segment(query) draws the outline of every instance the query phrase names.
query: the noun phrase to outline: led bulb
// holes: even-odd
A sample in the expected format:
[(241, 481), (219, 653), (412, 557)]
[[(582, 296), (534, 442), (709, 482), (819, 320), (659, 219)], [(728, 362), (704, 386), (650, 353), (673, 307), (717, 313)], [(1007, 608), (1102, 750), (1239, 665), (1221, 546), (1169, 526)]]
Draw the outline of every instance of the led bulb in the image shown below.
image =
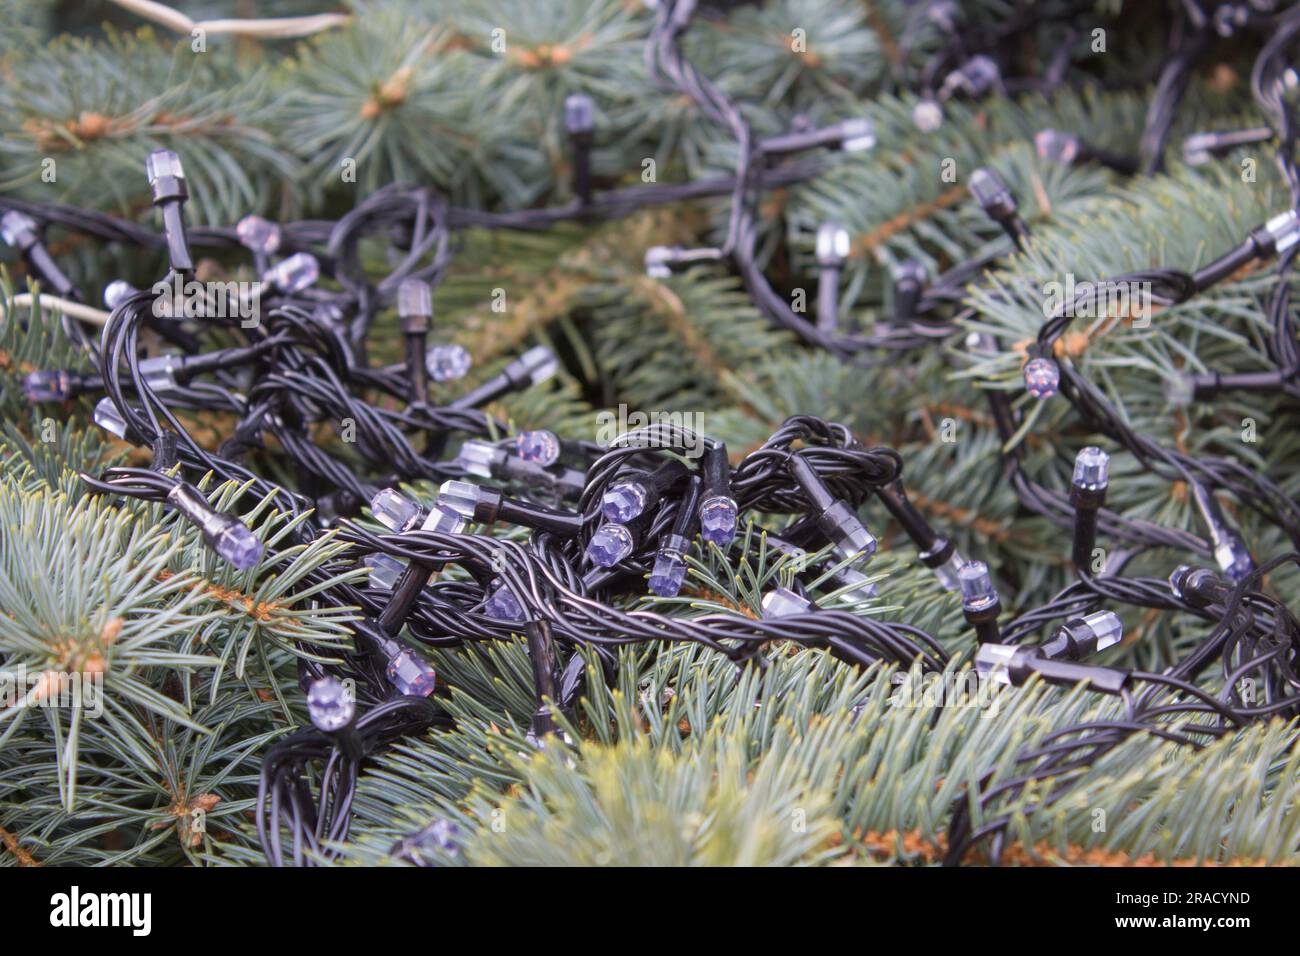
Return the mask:
[(64, 402), (72, 395), (72, 381), (66, 370), (38, 370), (25, 375), (22, 384), (22, 389), (28, 402), (32, 404), (43, 402)]
[(178, 154), (166, 148), (154, 150), (146, 159), (146, 173), (149, 184), (154, 185), (161, 179), (168, 177), (179, 179), (184, 179), (183, 168)]
[(560, 454), (560, 441), (553, 432), (546, 430), (533, 430), (520, 433), (516, 438), (516, 452), (522, 460), (546, 467), (555, 464)]
[(441, 484), (437, 500), (438, 505), (468, 519), (473, 519), (479, 498), (479, 487), (469, 482), (457, 480), (449, 480)]
[(912, 120), (917, 129), (922, 132), (929, 133), (937, 130), (943, 125), (943, 109), (937, 101), (930, 99), (922, 99), (915, 104), (912, 111)]
[(1117, 644), (1123, 639), (1123, 627), (1121, 619), (1113, 611), (1097, 611), (1082, 618), (1083, 623), (1091, 630), (1096, 639), (1096, 645), (1095, 650), (1099, 652)]
[(1188, 373), (1180, 372), (1175, 372), (1165, 382), (1165, 395), (1167, 403), (1171, 408), (1182, 409), (1192, 404), (1195, 399), (1196, 382), (1194, 376)]
[(385, 488), (377, 492), (371, 499), (370, 506), (374, 518), (390, 530), (397, 533), (405, 532), (414, 524), (420, 513), (419, 505), (392, 489)]
[(780, 618), (797, 614), (807, 613), (813, 610), (813, 604), (793, 591), (783, 587), (779, 587), (765, 593), (761, 601), (762, 617), (766, 619)]
[(564, 119), (566, 130), (572, 134), (580, 134), (591, 133), (594, 129), (595, 121), (594, 117), (595, 111), (594, 102), (590, 96), (580, 93), (568, 95), (564, 102)]
[(841, 137), (840, 148), (846, 152), (858, 152), (872, 149), (877, 143), (875, 130), (871, 120), (865, 117), (846, 119), (839, 124)]
[(456, 457), (456, 463), (469, 473), (484, 478), (493, 478), (493, 469), (500, 463), (504, 456), (500, 449), (488, 442), (472, 439), (463, 443)]
[(1015, 645), (981, 644), (976, 654), (974, 662), (977, 674), (981, 677), (994, 682), (1008, 685), (1012, 683), (1010, 672), (1011, 661), (1021, 649)]
[(126, 433), (126, 422), (118, 411), (111, 398), (105, 396), (96, 404), (93, 414), (93, 421), (102, 428), (119, 438), (124, 438)]
[(1054, 360), (1042, 356), (1033, 358), (1027, 362), (1024, 368), (1024, 378), (1025, 386), (1030, 395), (1037, 399), (1044, 400), (1050, 398), (1056, 394), (1060, 379), (1060, 369)]
[(485, 603), (483, 608), (485, 615), (496, 620), (505, 621), (522, 621), (525, 616), (522, 606), (512, 591), (499, 578), (494, 580), (492, 593)]
[(522, 355), (518, 361), (524, 366), (530, 378), (532, 386), (538, 385), (554, 376), (558, 370), (558, 361), (552, 351), (545, 346), (537, 346), (530, 349)]
[(103, 301), (108, 310), (114, 310), (120, 304), (140, 291), (126, 281), (118, 279), (112, 281), (105, 286), (103, 294)]
[(210, 544), (216, 553), (237, 569), (247, 571), (257, 565), (263, 555), (263, 544), (249, 528), (235, 518), (225, 523), (216, 531)]
[(465, 527), (465, 520), (461, 515), (440, 502), (432, 507), (421, 526), (421, 530), (426, 531), (447, 534), (459, 534), (463, 532)]
[(457, 380), (464, 377), (472, 366), (472, 357), (468, 350), (459, 345), (451, 344), (433, 345), (426, 351), (425, 362), (426, 368), (432, 380), (438, 382)]
[(1080, 142), (1077, 136), (1052, 129), (1044, 129), (1035, 134), (1034, 140), (1037, 152), (1040, 158), (1066, 165), (1072, 164), (1079, 155)]
[(665, 279), (672, 276), (672, 264), (676, 257), (672, 248), (664, 246), (653, 246), (646, 250), (644, 257), (644, 267), (646, 276), (657, 279)]
[(395, 587), (398, 580), (407, 568), (407, 562), (382, 552), (378, 552), (367, 555), (362, 561), (362, 565), (369, 568), (369, 586), (376, 589), (391, 591)]
[(951, 557), (944, 563), (936, 566), (932, 569), (942, 587), (946, 590), (955, 592), (961, 589), (959, 573), (963, 565), (967, 563), (959, 552), (954, 551)]
[(434, 865), (439, 855), (454, 856), (459, 853), (459, 832), (456, 826), (447, 820), (440, 819), (435, 821), (416, 833), (397, 842), (390, 851), (390, 856), (409, 862), (417, 866), (425, 867)]
[(832, 581), (838, 588), (846, 588), (840, 596), (840, 600), (850, 603), (860, 603), (878, 597), (878, 590), (875, 584), (869, 580), (868, 576), (855, 568), (845, 567), (832, 575)]
[(309, 253), (296, 253), (273, 266), (264, 276), (263, 280), (273, 285), (285, 294), (293, 294), (308, 288), (318, 280), (320, 273), (319, 261)]
[(1267, 221), (1264, 226), (1265, 231), (1273, 238), (1276, 254), (1280, 255), (1288, 250), (1300, 240), (1300, 215), (1294, 210), (1288, 210)]
[(347, 727), (352, 723), (356, 713), (356, 705), (353, 691), (349, 685), (331, 676), (326, 676), (313, 682), (307, 692), (306, 699), (309, 716), (313, 724), (320, 730), (327, 733), (335, 733)]
[(827, 268), (841, 268), (849, 256), (851, 242), (848, 230), (838, 223), (823, 223), (816, 232), (815, 255), (818, 265)]
[(402, 694), (407, 696), (428, 697), (434, 692), (436, 685), (436, 673), (433, 666), (409, 648), (404, 647), (390, 658), (386, 667), (386, 675), (391, 684)]
[(1004, 218), (1016, 212), (1017, 204), (1012, 194), (999, 175), (994, 171), (986, 167), (976, 169), (971, 175), (969, 187), (971, 193), (983, 209), (995, 218)]
[(981, 561), (971, 561), (962, 565), (957, 574), (964, 609), (968, 611), (982, 611), (995, 605), (999, 600), (986, 564)]
[(12, 209), (0, 216), (0, 237), (7, 245), (23, 251), (36, 241), (37, 235), (37, 227), (35, 221), (25, 214)]
[(155, 392), (171, 390), (176, 388), (175, 372), (180, 361), (180, 356), (168, 354), (145, 359), (138, 361), (138, 367), (145, 384)]
[(432, 291), (428, 282), (414, 278), (404, 279), (399, 285), (397, 297), (397, 310), (399, 317), (405, 318), (414, 317), (431, 317), (433, 313), (432, 300)]
[(235, 228), (236, 234), (241, 244), (253, 252), (268, 255), (275, 253), (280, 247), (282, 239), (282, 231), (279, 225), (257, 215), (250, 215), (240, 219)]
[(1100, 491), (1107, 488), (1110, 457), (1105, 451), (1093, 446), (1088, 446), (1080, 450), (1075, 461), (1072, 479), (1072, 483), (1076, 488), (1089, 491)]
[(675, 597), (680, 591), (687, 573), (687, 563), (676, 553), (660, 552), (657, 556), (648, 581), (649, 590), (660, 597)]
[(617, 565), (631, 554), (634, 548), (634, 542), (631, 532), (621, 524), (607, 523), (600, 526), (589, 541), (585, 553), (587, 559), (598, 567), (611, 568)]
[(642, 514), (647, 507), (649, 496), (647, 489), (641, 482), (627, 478), (616, 480), (607, 487), (602, 496), (601, 511), (606, 521), (625, 524)]
[(723, 549), (735, 538), (738, 510), (735, 501), (724, 495), (716, 495), (705, 499), (700, 505), (700, 529), (702, 538), (707, 542), (714, 544)]

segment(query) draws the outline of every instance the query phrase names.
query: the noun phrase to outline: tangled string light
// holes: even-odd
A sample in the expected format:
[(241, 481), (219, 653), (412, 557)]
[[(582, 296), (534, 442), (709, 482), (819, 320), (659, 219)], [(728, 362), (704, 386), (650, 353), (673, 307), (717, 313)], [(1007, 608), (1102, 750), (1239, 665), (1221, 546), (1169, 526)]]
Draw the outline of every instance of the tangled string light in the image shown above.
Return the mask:
[[(837, 295), (848, 235), (831, 223), (818, 232), (819, 304), (814, 322), (795, 312), (765, 277), (758, 252), (760, 194), (813, 175), (823, 164), (809, 151), (871, 149), (876, 135), (864, 118), (757, 140), (738, 105), (690, 64), (681, 47), (696, 4), (659, 0), (645, 55), (652, 75), (667, 91), (684, 94), (735, 143), (735, 168), (727, 178), (594, 192), (589, 171), (595, 108), (580, 94), (565, 102), (576, 199), (567, 206), (495, 213), (455, 208), (429, 188), (395, 184), (373, 193), (339, 220), (277, 224), (250, 215), (232, 228), (186, 227), (186, 185), (179, 155), (159, 149), (145, 169), (164, 231), (85, 209), (0, 199), (0, 231), (45, 290), (66, 303), (64, 327), (97, 365), (93, 375), (51, 368), (28, 374), (23, 389), (34, 404), (97, 394), (96, 423), (153, 455), (152, 467), (116, 467), (81, 479), (98, 494), (165, 503), (198, 528), (209, 547), (236, 568), (250, 570), (334, 527), (370, 570), (365, 585), (338, 583), (338, 571), (356, 558), (331, 559), (294, 585), (317, 602), (362, 608), (354, 652), (336, 666), (303, 655), (298, 666), (313, 724), (265, 753), (256, 821), (269, 862), (310, 866), (346, 837), (358, 775), (367, 757), (401, 737), (449, 723), (425, 649), (526, 634), (538, 697), (530, 734), (540, 744), (582, 694), (587, 650), (612, 678), (616, 647), (643, 642), (696, 642), (742, 666), (764, 667), (762, 646), (776, 639), (825, 650), (852, 665), (949, 666), (943, 646), (921, 628), (817, 606), (812, 592), (832, 590), (849, 603), (875, 595), (863, 568), (878, 546), (858, 512), (873, 497), (901, 527), (945, 588), (957, 592), (977, 643), (973, 664), (987, 679), (1017, 686), (1032, 678), (1119, 697), (1123, 718), (1061, 728), (1018, 755), (1016, 776), (981, 780), (978, 824), (966, 798), (953, 808), (947, 861), (960, 864), (982, 842), (997, 863), (1010, 819), (997, 807), (1050, 779), (1042, 804), (1068, 793), (1074, 777), (1136, 733), (1194, 747), (1261, 718), (1300, 716), (1300, 623), (1263, 588), (1263, 576), (1300, 555), (1282, 554), (1259, 566), (1215, 497), (1225, 493), (1300, 544), (1300, 504), (1250, 466), (1166, 448), (1135, 432), (1095, 385), (1053, 354), (1083, 299), (1064, 304), (1042, 324), (1024, 367), (1025, 391), (1043, 401), (1060, 394), (1089, 426), (1161, 480), (1186, 482), (1202, 519), (1204, 536), (1106, 510), (1110, 454), (1094, 446), (1080, 451), (1068, 495), (1039, 485), (1023, 468), (1016, 414), (1006, 392), (987, 392), (1008, 482), (1025, 508), (1071, 530), (1076, 582), (1000, 627), (1002, 603), (984, 563), (966, 560), (908, 499), (896, 450), (862, 447), (844, 425), (796, 415), (734, 466), (722, 442), (672, 426), (631, 430), (603, 446), (535, 430), (516, 435), (481, 409), (506, 394), (543, 385), (559, 365), (546, 347), (531, 348), (481, 384), (445, 405), (431, 404), (429, 384), (463, 378), (472, 358), (460, 347), (432, 341), (432, 293), (452, 260), (452, 236), (462, 228), (536, 230), (567, 220), (612, 220), (649, 205), (726, 196), (726, 237), (717, 248), (651, 248), (646, 270), (657, 277), (700, 260), (733, 267), (766, 317), (851, 364), (873, 364), (884, 353), (932, 348), (962, 332), (967, 290), (1003, 252), (983, 254), (930, 279), (916, 262), (895, 274), (893, 320), (869, 336), (840, 328)], [(1204, 400), (1235, 390), (1299, 391), (1300, 361), (1286, 281), (1300, 242), (1300, 178), (1294, 162), (1295, 118), (1286, 90), (1297, 78), (1283, 55), (1300, 31), (1300, 9), (1276, 13), (1269, 2), (1181, 3), (1136, 154), (1119, 156), (1052, 129), (1038, 134), (1039, 153), (1064, 163), (1097, 162), (1128, 175), (1157, 170), (1191, 68), (1220, 35), (1266, 33), (1250, 82), (1270, 127), (1191, 136), (1187, 153), (1207, 157), (1244, 142), (1274, 141), (1293, 204), (1195, 274), (1163, 267), (1107, 280), (1150, 283), (1157, 304), (1184, 303), (1249, 265), (1274, 260), (1280, 276), (1269, 303), (1271, 369), (1186, 377), (1184, 396)], [(193, 249), (244, 247), (262, 281), (260, 321), (247, 325), (206, 298), (195, 303), (111, 283), (98, 342), (73, 317), (95, 314), (43, 243), (50, 225), (126, 245), (167, 250), (173, 281), (194, 277)], [(1066, 58), (1052, 59), (1041, 77), (1003, 77), (997, 51), (1032, 23), (1067, 19), (1087, 4), (1056, 2), (1025, 8), (983, 34), (960, 29), (950, 3), (918, 4), (915, 12), (947, 36), (916, 78), (918, 125), (940, 122), (944, 100), (1036, 89), (1049, 93), (1065, 82)], [(763, 597), (761, 618), (724, 609), (688, 619), (623, 607), (629, 594), (679, 595), (696, 539), (731, 560), (781, 554), (799, 573)], [(1117, 605), (1193, 615), (1208, 632), (1185, 658), (1159, 673), (1094, 665), (1087, 659), (1121, 640)], [(185, 479), (209, 475), (239, 483), (297, 519), (271, 547)], [(1012, 193), (990, 169), (971, 176), (971, 197), (1007, 234), (1006, 252), (1030, 240)], [(396, 306), (406, 361), (376, 366), (368, 358), (378, 312)], [(177, 412), (228, 412), (236, 425), (216, 453), (196, 442)], [(1133, 556), (1156, 549), (1183, 556), (1168, 579), (1123, 576)], [(395, 846), (393, 854), (419, 864), (422, 850), (455, 839), (439, 820)], [(321, 425), (347, 421), (356, 428), (348, 461), (329, 454), (313, 436)], [(388, 241), (397, 264), (376, 282), (361, 265), (362, 241)], [(396, 490), (401, 481), (439, 481), (438, 499), (427, 508)], [(1098, 535), (1123, 546), (1100, 572), (1089, 565)], [(526, 541), (465, 532), (499, 523), (531, 529)], [(264, 476), (269, 461), (288, 461), (299, 480), (292, 488)], [(152, 356), (141, 346), (146, 329), (176, 350)], [(964, 338), (972, 354), (997, 350), (987, 335)], [(1196, 683), (1217, 662), (1221, 691)], [(207, 320), (200, 326), (184, 321), (194, 307)], [(766, 528), (757, 516), (791, 516)]]

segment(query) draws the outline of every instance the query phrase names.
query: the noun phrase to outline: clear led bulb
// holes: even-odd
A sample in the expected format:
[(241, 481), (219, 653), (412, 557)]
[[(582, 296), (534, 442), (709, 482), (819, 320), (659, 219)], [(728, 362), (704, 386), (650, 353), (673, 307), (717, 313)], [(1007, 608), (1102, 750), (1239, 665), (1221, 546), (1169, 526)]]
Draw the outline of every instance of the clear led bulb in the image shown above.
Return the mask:
[(766, 619), (780, 618), (797, 614), (807, 613), (813, 610), (813, 604), (793, 591), (783, 587), (778, 587), (765, 593), (761, 601), (762, 616)]
[(963, 608), (968, 611), (981, 611), (993, 606), (999, 600), (986, 564), (981, 561), (970, 561), (962, 565), (957, 574), (962, 597)]
[(350, 686), (332, 676), (326, 676), (313, 682), (307, 692), (306, 699), (310, 719), (317, 728), (326, 733), (334, 733), (350, 725), (355, 717), (356, 709), (354, 692)]
[(420, 513), (419, 505), (392, 489), (386, 488), (377, 492), (371, 499), (370, 508), (375, 519), (393, 532), (400, 533), (407, 531), (413, 526)]
[(1087, 446), (1079, 451), (1076, 457), (1071, 483), (1077, 488), (1090, 491), (1098, 491), (1107, 489), (1110, 459), (1106, 452), (1094, 446)]

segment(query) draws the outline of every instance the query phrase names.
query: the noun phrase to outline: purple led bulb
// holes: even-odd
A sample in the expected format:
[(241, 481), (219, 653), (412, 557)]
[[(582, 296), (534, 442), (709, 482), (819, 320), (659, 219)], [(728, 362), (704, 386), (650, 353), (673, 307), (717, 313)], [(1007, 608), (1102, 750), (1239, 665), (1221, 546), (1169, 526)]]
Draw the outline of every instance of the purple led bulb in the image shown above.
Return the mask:
[(717, 495), (705, 499), (700, 505), (700, 528), (702, 538), (707, 542), (715, 544), (720, 548), (725, 548), (735, 537), (737, 522), (737, 506), (734, 500), (724, 495)]
[(585, 552), (587, 559), (597, 566), (607, 568), (614, 567), (631, 554), (634, 548), (634, 542), (631, 532), (623, 525), (612, 523), (606, 523), (596, 530), (588, 544)]

